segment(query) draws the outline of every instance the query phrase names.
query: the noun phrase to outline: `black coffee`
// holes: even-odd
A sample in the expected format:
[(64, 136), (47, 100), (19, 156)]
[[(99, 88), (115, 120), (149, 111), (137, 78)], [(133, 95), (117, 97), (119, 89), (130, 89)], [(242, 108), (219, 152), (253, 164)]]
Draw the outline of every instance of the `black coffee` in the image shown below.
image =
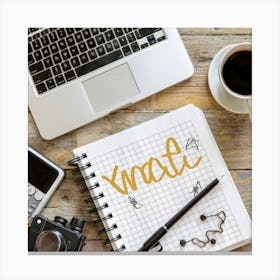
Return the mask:
[(252, 95), (252, 51), (239, 51), (230, 56), (224, 65), (222, 72), (223, 78), (227, 86), (233, 91), (239, 94), (244, 95)]

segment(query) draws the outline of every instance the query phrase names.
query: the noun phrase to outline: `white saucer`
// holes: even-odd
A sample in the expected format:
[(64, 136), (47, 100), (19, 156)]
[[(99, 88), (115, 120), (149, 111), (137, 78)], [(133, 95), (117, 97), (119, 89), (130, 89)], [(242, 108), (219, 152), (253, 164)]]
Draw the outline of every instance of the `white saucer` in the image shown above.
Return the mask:
[(235, 45), (233, 44), (225, 47), (219, 51), (213, 59), (209, 67), (208, 74), (208, 82), (209, 88), (212, 94), (212, 95), (219, 105), (226, 109), (226, 110), (239, 114), (248, 114), (248, 107), (247, 100), (245, 100), (239, 99), (228, 94), (223, 88), (220, 83), (219, 78), (218, 69), (221, 58), (224, 52), (229, 48)]

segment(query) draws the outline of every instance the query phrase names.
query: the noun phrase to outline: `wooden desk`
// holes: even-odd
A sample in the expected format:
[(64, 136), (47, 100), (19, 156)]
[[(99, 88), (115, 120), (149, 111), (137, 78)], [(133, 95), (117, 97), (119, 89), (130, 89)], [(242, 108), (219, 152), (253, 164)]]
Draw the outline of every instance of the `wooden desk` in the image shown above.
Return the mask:
[[(116, 112), (67, 134), (51, 141), (45, 141), (40, 136), (30, 113), (29, 114), (29, 144), (40, 151), (66, 170), (66, 178), (57, 190), (47, 205), (42, 214), (52, 219), (58, 214), (70, 220), (72, 216), (78, 216), (90, 222), (86, 223), (85, 232), (88, 238), (83, 251), (110, 251), (110, 247), (103, 248), (102, 243), (106, 238), (106, 234), (100, 236), (96, 233), (101, 227), (92, 223), (93, 217), (87, 212), (93, 205), (87, 205), (82, 202), (88, 195), (81, 194), (71, 174), (71, 169), (67, 166), (66, 162), (73, 157), (72, 150), (77, 147), (105, 137), (161, 115), (187, 104), (191, 103), (201, 108), (204, 112), (220, 149), (236, 184), (249, 214), (251, 214), (251, 124), (248, 115), (239, 115), (228, 112), (218, 105), (213, 98), (208, 87), (207, 76), (209, 64), (217, 52), (223, 47), (229, 44), (243, 42), (251, 42), (251, 29), (243, 28), (223, 29), (211, 28), (201, 28), (197, 29), (181, 28), (179, 31), (193, 63), (195, 68), (195, 72), (192, 78), (180, 83), (134, 105)], [(238, 251), (251, 251), (251, 244), (238, 249)]]

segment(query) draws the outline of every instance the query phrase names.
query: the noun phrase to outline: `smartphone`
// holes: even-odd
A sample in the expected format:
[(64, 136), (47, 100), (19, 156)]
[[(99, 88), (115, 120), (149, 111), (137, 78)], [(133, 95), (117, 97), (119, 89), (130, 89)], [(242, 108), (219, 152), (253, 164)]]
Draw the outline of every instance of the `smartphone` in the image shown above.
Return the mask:
[(41, 212), (49, 200), (52, 195), (59, 185), (65, 176), (65, 172), (62, 168), (34, 149), (29, 146), (28, 149), (28, 221)]

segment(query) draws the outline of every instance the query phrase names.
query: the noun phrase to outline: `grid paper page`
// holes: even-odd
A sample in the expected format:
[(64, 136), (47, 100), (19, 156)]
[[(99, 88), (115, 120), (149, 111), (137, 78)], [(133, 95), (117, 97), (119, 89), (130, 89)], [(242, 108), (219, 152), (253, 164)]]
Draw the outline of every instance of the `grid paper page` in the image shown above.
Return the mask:
[[(108, 224), (117, 223), (118, 229), (109, 236), (114, 238), (118, 232), (122, 235), (119, 244), (124, 244), (127, 251), (137, 251), (148, 238), (152, 234), (175, 214), (200, 191), (219, 175), (215, 173), (198, 133), (192, 121), (181, 120), (171, 127), (160, 129), (155, 133), (145, 137), (137, 137), (136, 141), (131, 141), (127, 144), (120, 143), (116, 149), (111, 149), (89, 159), (96, 176), (90, 184), (98, 181), (100, 187), (91, 192), (92, 196), (98, 195), (102, 191), (104, 195), (103, 199), (98, 202), (101, 206), (104, 200), (110, 206), (99, 214), (104, 217), (111, 212), (113, 216), (112, 221), (108, 220)], [(217, 251), (242, 241), (244, 237), (234, 216), (222, 189), (221, 184), (219, 184), (170, 229), (168, 233), (160, 240), (160, 245), (164, 251)], [(179, 169), (182, 164), (182, 158), (185, 154), (190, 165), (194, 165), (198, 158), (203, 157), (196, 168), (190, 169), (185, 169), (181, 175), (174, 178), (163, 176), (159, 182), (145, 183), (141, 172), (134, 172), (137, 185), (137, 190), (132, 190), (128, 185), (128, 194), (121, 194), (111, 184), (104, 180), (103, 176), (112, 177), (114, 167), (119, 166), (115, 181), (120, 186), (124, 185), (120, 175), (123, 169), (130, 175), (131, 168), (136, 165), (141, 167), (152, 157), (158, 159), (162, 165), (168, 167), (171, 174), (170, 160), (162, 155), (166, 153), (166, 142), (171, 136), (180, 147), (181, 153), (171, 155), (175, 165)], [(219, 230), (219, 219), (215, 216), (207, 218), (204, 222), (200, 220), (200, 215), (214, 215), (223, 210), (227, 216), (223, 225), (223, 233), (215, 233), (210, 236), (216, 240), (215, 244), (208, 243), (202, 248), (190, 241), (193, 237), (206, 241), (206, 230)], [(152, 171), (154, 178), (159, 178), (162, 174), (162, 170), (157, 164), (153, 164)], [(179, 243), (182, 239), (188, 241), (183, 248)], [(174, 145), (170, 149), (174, 152)], [(148, 170), (144, 168), (146, 175)]]

